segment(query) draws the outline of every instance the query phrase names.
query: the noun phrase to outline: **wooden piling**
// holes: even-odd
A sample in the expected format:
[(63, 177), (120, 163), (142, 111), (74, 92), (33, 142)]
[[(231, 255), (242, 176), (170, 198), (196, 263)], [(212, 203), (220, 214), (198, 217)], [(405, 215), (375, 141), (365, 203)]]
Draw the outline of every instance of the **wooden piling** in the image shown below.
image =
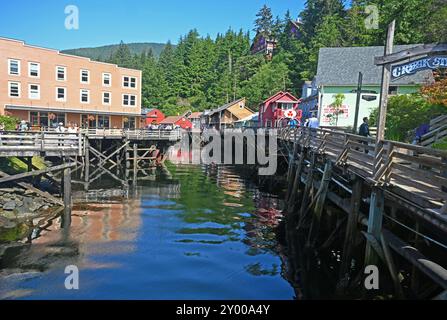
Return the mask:
[(299, 214), (300, 219), (302, 219), (308, 206), (310, 195), (311, 190), (312, 190), (314, 171), (315, 164), (316, 160), (316, 156), (314, 152), (312, 152), (310, 165), (308, 171), (306, 179), (305, 188), (303, 193), (303, 197), (301, 202), (301, 206)]
[(313, 216), (310, 230), (308, 236), (308, 244), (313, 246), (318, 236), (322, 214), (328, 191), (329, 184), (331, 180), (332, 174), (332, 161), (328, 160), (326, 163), (322, 178), (319, 189), (317, 193), (315, 207), (313, 211)]
[(296, 198), (301, 180), (301, 176), (304, 163), (304, 155), (305, 155), (304, 151), (302, 151), (299, 156), (297, 167), (297, 168), (294, 175), (294, 179), (289, 199), (288, 200), (288, 212), (290, 213), (294, 212)]
[(342, 259), (339, 274), (340, 280), (345, 278), (349, 271), (352, 260), (352, 254), (354, 242), (356, 235), (358, 231), (358, 221), (360, 212), (360, 208), (362, 199), (362, 194), (363, 182), (360, 178), (356, 177), (352, 189), (352, 194), (351, 198), (350, 211), (348, 217), (343, 248), (342, 255)]
[(133, 168), (134, 180), (135, 182), (137, 177), (138, 171), (138, 147), (137, 143), (134, 143), (133, 146)]
[(86, 135), (84, 142), (85, 151), (84, 149), (85, 158), (85, 162), (84, 181), (87, 182), (89, 181), (90, 172), (89, 174), (90, 160), (90, 145), (88, 137)]
[[(379, 241), (382, 229), (382, 224), (384, 209), (384, 195), (383, 191), (379, 188), (374, 187), (371, 196), (369, 213), (368, 224), (368, 233), (371, 237), (377, 241)], [(373, 248), (371, 242), (367, 240), (365, 255), (365, 266), (372, 265), (376, 265), (378, 262), (378, 257)]]
[(72, 201), (71, 184), (71, 168), (69, 167), (63, 170), (63, 198), (64, 206), (63, 223), (63, 227), (65, 228), (70, 226), (71, 222)]

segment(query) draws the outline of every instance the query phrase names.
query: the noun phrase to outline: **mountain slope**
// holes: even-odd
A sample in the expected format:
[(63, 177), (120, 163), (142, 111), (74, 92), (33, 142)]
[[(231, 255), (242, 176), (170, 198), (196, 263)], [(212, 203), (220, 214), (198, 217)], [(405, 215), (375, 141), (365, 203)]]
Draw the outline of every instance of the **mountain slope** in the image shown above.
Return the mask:
[[(94, 60), (104, 60), (109, 58), (112, 53), (118, 48), (119, 44), (114, 45), (109, 45), (97, 47), (71, 49), (60, 51), (67, 54), (68, 54), (86, 57), (90, 58)], [(154, 56), (158, 57), (164, 48), (166, 44), (154, 43), (130, 43), (126, 45), (128, 46), (132, 54), (141, 54), (143, 51), (152, 49)]]

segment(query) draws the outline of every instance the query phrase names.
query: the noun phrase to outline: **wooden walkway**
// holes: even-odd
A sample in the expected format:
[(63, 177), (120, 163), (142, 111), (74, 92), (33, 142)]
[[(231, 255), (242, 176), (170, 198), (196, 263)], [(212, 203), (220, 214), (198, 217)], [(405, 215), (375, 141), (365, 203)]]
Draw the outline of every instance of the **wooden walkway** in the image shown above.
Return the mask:
[(91, 139), (122, 139), (124, 138), (128, 140), (139, 140), (162, 141), (179, 141), (182, 137), (182, 130), (158, 130), (138, 129), (134, 130), (116, 129), (83, 129), (80, 133)]
[[(430, 292), (447, 293), (446, 244), (447, 226), (447, 152), (394, 141), (381, 141), (377, 146), (375, 139), (354, 135), (340, 130), (299, 128), (278, 130), (280, 146), (289, 152), (289, 168), (287, 174), (288, 187), (286, 197), (286, 237), (298, 246), (304, 236), (307, 248), (322, 250), (337, 242), (341, 244), (341, 260), (338, 286), (342, 291), (365, 276), (362, 269), (352, 269), (353, 259), (364, 259), (364, 266), (375, 265), (380, 261), (386, 266), (395, 288), (396, 297), (403, 297), (401, 279), (403, 272), (400, 268), (404, 268), (410, 273), (403, 276), (410, 285), (412, 294), (419, 297), (427, 297), (431, 294), (423, 289), (418, 281), (421, 272), (432, 281)], [(334, 209), (322, 210), (327, 200), (344, 214), (334, 214)], [(366, 241), (365, 248), (359, 240), (362, 236)], [(291, 248), (291, 254), (297, 253)]]
[(285, 140), (309, 147), (333, 160), (335, 165), (350, 171), (363, 178), (372, 185), (385, 187), (390, 191), (430, 211), (435, 218), (447, 223), (447, 152), (394, 141), (384, 141), (377, 146), (375, 139), (327, 129), (317, 129), (312, 131), (308, 128), (300, 128), (295, 130), (287, 129), (282, 130), (279, 135), (280, 139)]
[(37, 132), (29, 131), (23, 132), (9, 131), (5, 131), (0, 133), (0, 157), (31, 157), (36, 156), (51, 157), (82, 156), (84, 152), (83, 147), (83, 139), (81, 134), (72, 133), (44, 132)]

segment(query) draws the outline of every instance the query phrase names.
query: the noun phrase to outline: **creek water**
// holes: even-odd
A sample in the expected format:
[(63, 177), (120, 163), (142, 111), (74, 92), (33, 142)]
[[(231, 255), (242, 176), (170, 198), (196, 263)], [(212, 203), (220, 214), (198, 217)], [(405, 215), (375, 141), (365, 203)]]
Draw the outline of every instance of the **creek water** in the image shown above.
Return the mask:
[[(139, 180), (136, 186), (125, 187), (112, 177), (105, 175), (89, 185), (88, 190), (83, 190), (82, 186), (73, 185), (74, 206), (70, 228), (61, 229), (59, 219), (52, 220), (34, 232), (29, 246), (8, 257), (1, 265), (0, 298), (43, 299), (292, 299), (296, 296), (293, 287), (285, 278), (286, 260), (283, 249), (276, 239), (275, 228), (282, 218), (280, 212), (280, 199), (274, 195), (263, 192), (248, 180), (241, 178), (232, 167), (187, 166), (168, 164), (168, 170), (158, 170), (155, 174)], [(67, 290), (64, 284), (68, 274), (63, 273), (67, 265), (75, 265), (79, 270), (79, 290)]]

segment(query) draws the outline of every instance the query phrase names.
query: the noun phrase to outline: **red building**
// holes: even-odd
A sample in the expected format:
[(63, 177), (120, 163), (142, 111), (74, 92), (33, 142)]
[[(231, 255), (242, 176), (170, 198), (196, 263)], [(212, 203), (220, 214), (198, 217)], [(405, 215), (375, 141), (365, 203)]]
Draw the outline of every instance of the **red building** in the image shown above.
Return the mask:
[(266, 100), (260, 105), (259, 110), (259, 122), (261, 127), (285, 127), (288, 123), (291, 118), (288, 114), (293, 109), (295, 115), (295, 119), (300, 120), (301, 118), (301, 110), (298, 109), (299, 99), (298, 99), (288, 92), (284, 92), (280, 91)]
[(181, 127), (183, 129), (190, 129), (194, 126), (193, 125), (190, 120), (189, 120), (184, 116), (169, 116), (164, 119), (164, 120), (160, 122), (161, 125), (165, 125), (170, 126), (174, 128), (177, 126)]
[(145, 125), (148, 126), (152, 124), (159, 124), (166, 118), (163, 112), (159, 110), (154, 108), (155, 109), (147, 109), (142, 112), (143, 113), (142, 115), (145, 120)]

